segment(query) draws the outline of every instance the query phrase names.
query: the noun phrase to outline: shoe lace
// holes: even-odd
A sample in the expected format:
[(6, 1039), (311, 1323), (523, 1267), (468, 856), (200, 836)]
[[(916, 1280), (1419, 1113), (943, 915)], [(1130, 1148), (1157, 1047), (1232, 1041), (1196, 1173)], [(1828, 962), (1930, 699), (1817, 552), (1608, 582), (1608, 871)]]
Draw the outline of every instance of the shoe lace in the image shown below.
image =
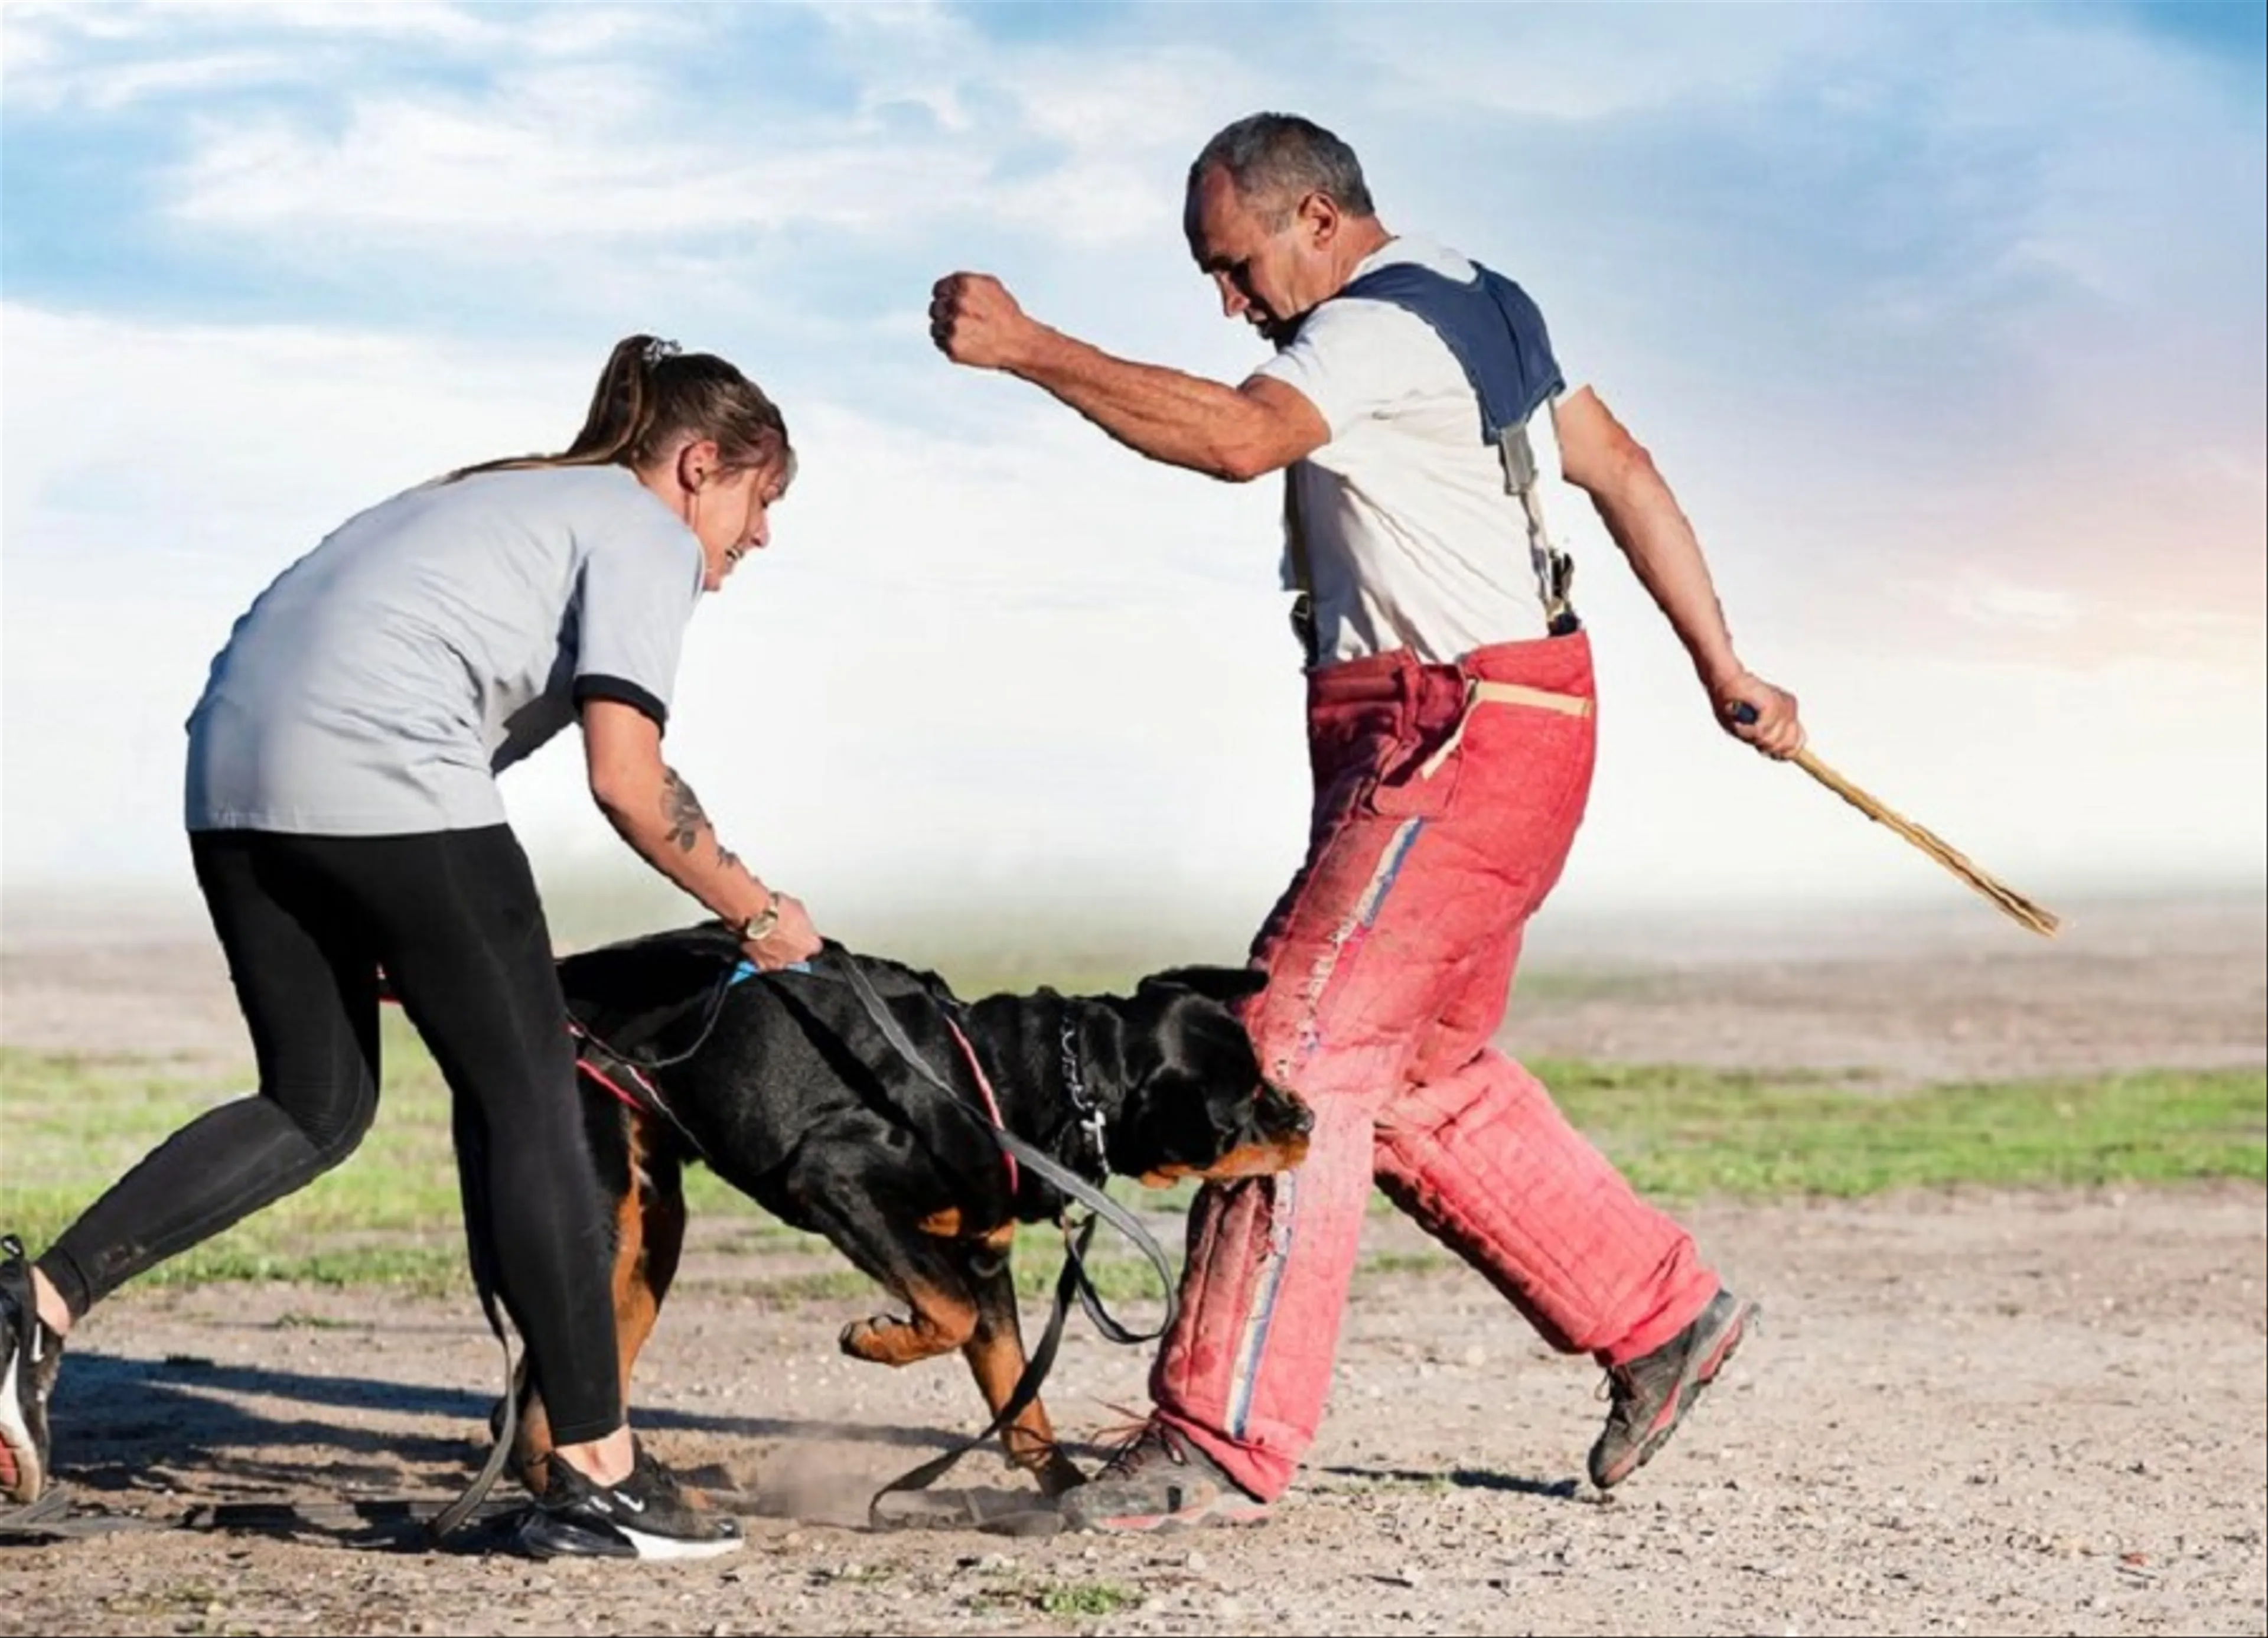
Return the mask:
[(1607, 1368), (1594, 1396), (1600, 1401), (1610, 1401), (1609, 1423), (1623, 1423), (1628, 1420), (1642, 1391), (1632, 1364), (1625, 1363)]
[(674, 1470), (661, 1462), (639, 1441), (636, 1446), (636, 1458), (632, 1473), (618, 1488), (636, 1487), (644, 1492), (644, 1499), (680, 1507), (687, 1505), (687, 1500), (682, 1482)]
[(1177, 1465), (1184, 1465), (1187, 1459), (1177, 1441), (1148, 1414), (1138, 1414), (1125, 1406), (1113, 1405), (1108, 1407), (1128, 1420), (1108, 1426), (1098, 1434), (1098, 1442), (1108, 1444), (1109, 1451), (1097, 1479), (1130, 1477), (1161, 1455)]

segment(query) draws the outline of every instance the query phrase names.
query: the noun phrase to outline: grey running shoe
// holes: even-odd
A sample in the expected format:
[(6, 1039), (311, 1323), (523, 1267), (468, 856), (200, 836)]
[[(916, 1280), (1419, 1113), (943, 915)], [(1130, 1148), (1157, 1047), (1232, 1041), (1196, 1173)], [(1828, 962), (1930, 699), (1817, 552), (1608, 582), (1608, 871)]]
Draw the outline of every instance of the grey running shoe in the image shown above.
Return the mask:
[(1672, 1435), (1702, 1390), (1712, 1381), (1738, 1347), (1760, 1309), (1720, 1289), (1698, 1317), (1668, 1342), (1645, 1356), (1609, 1370), (1611, 1406), (1606, 1426), (1588, 1455), (1591, 1480), (1601, 1489), (1612, 1488), (1649, 1460)]
[(1076, 1531), (1130, 1532), (1259, 1522), (1267, 1516), (1270, 1506), (1245, 1491), (1201, 1449), (1154, 1419), (1123, 1446), (1094, 1480), (1064, 1494), (1058, 1506), (1067, 1528)]

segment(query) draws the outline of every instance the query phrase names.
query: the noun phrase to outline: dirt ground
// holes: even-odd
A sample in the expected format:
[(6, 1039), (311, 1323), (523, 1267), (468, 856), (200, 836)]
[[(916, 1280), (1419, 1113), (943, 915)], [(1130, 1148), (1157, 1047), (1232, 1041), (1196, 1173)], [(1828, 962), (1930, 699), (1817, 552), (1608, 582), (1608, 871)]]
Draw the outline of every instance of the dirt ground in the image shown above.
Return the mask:
[[(1418, 1256), (1428, 1243), (1400, 1220), (1373, 1219), (1343, 1342), (1330, 1416), (1294, 1495), (1263, 1526), (1130, 1539), (859, 1528), (870, 1487), (982, 1423), (966, 1372), (951, 1359), (894, 1373), (841, 1358), (834, 1334), (870, 1305), (837, 1298), (784, 1302), (749, 1291), (783, 1271), (703, 1232), (637, 1381), (637, 1422), (659, 1452), (749, 1515), (744, 1551), (701, 1566), (539, 1565), (504, 1556), (399, 1551), (385, 1526), (315, 1522), (301, 1531), (156, 1530), (0, 1551), (0, 1632), (84, 1633), (2263, 1633), (2268, 1610), (2268, 1201), (2255, 1184), (2130, 1192), (1928, 1193), (1852, 1204), (1703, 1205), (1683, 1214), (1732, 1285), (1764, 1302), (1764, 1324), (1667, 1451), (1609, 1500), (1578, 1478), (1602, 1409), (1593, 1366), (1553, 1356), (1476, 1278)], [(2268, 944), (2258, 893), (2227, 901), (2094, 905), (2056, 944), (2036, 943), (1978, 908), (1763, 931), (1564, 930), (1539, 942), (1506, 1041), (1527, 1054), (1873, 1068), (1886, 1082), (2152, 1065), (2262, 1063), (2268, 1051)], [(457, 1491), (482, 1449), (496, 1354), (473, 1305), (285, 1287), (122, 1294), (76, 1339), (55, 1411), (61, 1476), (84, 1502), (159, 1522), (212, 1503), (416, 1498), (421, 1510)], [(48, 932), (11, 916), (0, 965), (0, 1037), (15, 1045), (167, 1051), (233, 1062), (241, 1041), (210, 953)], [(1096, 1440), (1141, 1398), (1144, 1360), (1076, 1321), (1048, 1396), (1069, 1436)], [(946, 1480), (997, 1510), (1019, 1484), (980, 1455)]]

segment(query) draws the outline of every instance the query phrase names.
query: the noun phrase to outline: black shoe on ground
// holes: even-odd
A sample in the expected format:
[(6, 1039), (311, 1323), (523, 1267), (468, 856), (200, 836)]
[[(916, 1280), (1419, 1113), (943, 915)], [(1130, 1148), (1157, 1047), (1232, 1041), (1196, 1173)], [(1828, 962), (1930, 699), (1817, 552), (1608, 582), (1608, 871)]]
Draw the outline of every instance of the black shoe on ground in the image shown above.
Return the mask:
[(631, 1474), (612, 1485), (598, 1484), (555, 1455), (550, 1461), (548, 1491), (532, 1504), (513, 1535), (514, 1546), (532, 1557), (606, 1557), (657, 1561), (708, 1559), (735, 1551), (744, 1544), (735, 1519), (691, 1504), (673, 1475), (640, 1444)]

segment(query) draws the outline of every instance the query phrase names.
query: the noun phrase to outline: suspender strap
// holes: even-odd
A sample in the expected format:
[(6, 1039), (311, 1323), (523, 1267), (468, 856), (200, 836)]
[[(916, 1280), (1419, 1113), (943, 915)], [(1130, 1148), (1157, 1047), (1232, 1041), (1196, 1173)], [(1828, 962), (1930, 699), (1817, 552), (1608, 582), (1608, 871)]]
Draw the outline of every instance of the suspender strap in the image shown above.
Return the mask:
[(1307, 666), (1311, 670), (1321, 663), (1319, 623), (1315, 607), (1311, 557), (1296, 496), (1296, 463), (1284, 471), (1284, 520), (1287, 558), (1296, 592), (1291, 615), (1292, 628), (1302, 648)]

